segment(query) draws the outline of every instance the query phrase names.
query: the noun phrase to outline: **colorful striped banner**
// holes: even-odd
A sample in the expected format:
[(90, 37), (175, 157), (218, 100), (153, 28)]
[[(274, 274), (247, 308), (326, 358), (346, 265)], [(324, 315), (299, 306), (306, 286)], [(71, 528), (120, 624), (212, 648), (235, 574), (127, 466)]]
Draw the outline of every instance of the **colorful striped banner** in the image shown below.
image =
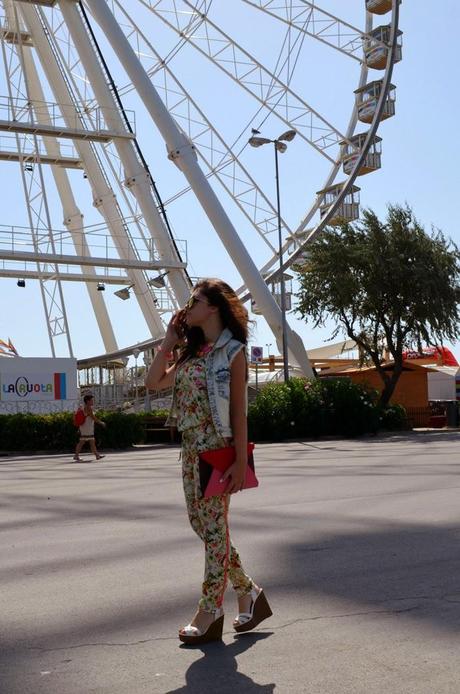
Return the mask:
[(54, 400), (66, 400), (66, 373), (54, 373)]

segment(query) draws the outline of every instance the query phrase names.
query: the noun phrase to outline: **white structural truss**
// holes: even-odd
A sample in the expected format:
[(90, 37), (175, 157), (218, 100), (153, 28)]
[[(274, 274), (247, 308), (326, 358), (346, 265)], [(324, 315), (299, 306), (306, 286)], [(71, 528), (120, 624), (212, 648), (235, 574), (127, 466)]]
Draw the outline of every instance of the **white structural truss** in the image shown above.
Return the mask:
[[(282, 331), (281, 311), (278, 304), (280, 269), (277, 208), (273, 193), (273, 162), (247, 145), (252, 130), (272, 139), (290, 128), (298, 134), (288, 151), (295, 162), (286, 174), (285, 187), (295, 199), (280, 217), (284, 269), (302, 266), (310, 242), (326, 225), (356, 219), (359, 213), (357, 177), (381, 167), (381, 136), (376, 137), (381, 122), (395, 113), (393, 66), (400, 59), (399, 0), (357, 0), (353, 3), (325, 0), (319, 3), (302, 0), (235, 0), (231, 3), (203, 0), (0, 0), (0, 34), (3, 66), (0, 81), (0, 168), (18, 171), (24, 194), (24, 213), (0, 229), (0, 277), (19, 277), (39, 283), (52, 353), (56, 354), (64, 336), (66, 353), (73, 355), (63, 282), (84, 282), (107, 355), (126, 354), (134, 344), (114, 323), (101, 288), (119, 284), (119, 297), (136, 299), (152, 341), (160, 339), (171, 313), (188, 300), (193, 276), (224, 275), (225, 264), (204, 259), (205, 237), (188, 219), (200, 219), (219, 240), (223, 258), (230, 258), (241, 298), (266, 319), (280, 346)], [(288, 329), (289, 358), (310, 376), (311, 370), (301, 338)]]

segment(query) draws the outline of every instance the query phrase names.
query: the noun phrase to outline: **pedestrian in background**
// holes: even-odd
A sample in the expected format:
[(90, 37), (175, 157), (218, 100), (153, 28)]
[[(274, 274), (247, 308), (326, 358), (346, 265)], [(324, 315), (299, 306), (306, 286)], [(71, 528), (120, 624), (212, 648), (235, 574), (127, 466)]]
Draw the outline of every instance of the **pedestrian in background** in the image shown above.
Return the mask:
[(81, 462), (80, 453), (83, 447), (87, 443), (89, 443), (90, 448), (96, 459), (99, 460), (106, 456), (99, 454), (96, 446), (94, 430), (96, 422), (105, 428), (107, 424), (97, 418), (93, 411), (94, 397), (88, 393), (83, 399), (84, 404), (82, 409), (85, 416), (85, 420), (79, 427), (80, 438), (75, 450), (74, 459), (75, 462)]

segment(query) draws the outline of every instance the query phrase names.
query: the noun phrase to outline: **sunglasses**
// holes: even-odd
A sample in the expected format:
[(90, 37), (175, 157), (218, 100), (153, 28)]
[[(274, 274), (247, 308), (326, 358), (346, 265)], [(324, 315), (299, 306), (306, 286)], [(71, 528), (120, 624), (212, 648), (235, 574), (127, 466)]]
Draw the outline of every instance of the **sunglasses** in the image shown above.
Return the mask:
[(198, 297), (195, 295), (190, 297), (185, 306), (185, 309), (192, 309), (196, 304), (200, 302), (209, 305), (207, 301)]

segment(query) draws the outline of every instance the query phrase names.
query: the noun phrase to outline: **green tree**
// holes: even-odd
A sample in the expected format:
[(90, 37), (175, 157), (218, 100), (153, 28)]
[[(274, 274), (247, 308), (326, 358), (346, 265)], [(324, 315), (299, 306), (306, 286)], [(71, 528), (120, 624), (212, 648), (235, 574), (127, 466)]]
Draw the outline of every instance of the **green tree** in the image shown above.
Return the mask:
[[(385, 222), (380, 221), (372, 210), (365, 210), (362, 221), (327, 230), (308, 247), (308, 258), (299, 272), (300, 290), (298, 295), (299, 303), (297, 310), (304, 319), (313, 321), (315, 327), (324, 325), (329, 318), (338, 324), (331, 338), (342, 332), (357, 342), (363, 360), (374, 364), (383, 382), (380, 404), (387, 406), (403, 368), (403, 352), (408, 349), (422, 350), (422, 345), (442, 345), (445, 340), (453, 341), (457, 340), (459, 321), (459, 257), (457, 247), (439, 231), (428, 234), (415, 218), (409, 206), (389, 205)], [(387, 349), (394, 361), (394, 369), (389, 373), (382, 368), (383, 354)]]

